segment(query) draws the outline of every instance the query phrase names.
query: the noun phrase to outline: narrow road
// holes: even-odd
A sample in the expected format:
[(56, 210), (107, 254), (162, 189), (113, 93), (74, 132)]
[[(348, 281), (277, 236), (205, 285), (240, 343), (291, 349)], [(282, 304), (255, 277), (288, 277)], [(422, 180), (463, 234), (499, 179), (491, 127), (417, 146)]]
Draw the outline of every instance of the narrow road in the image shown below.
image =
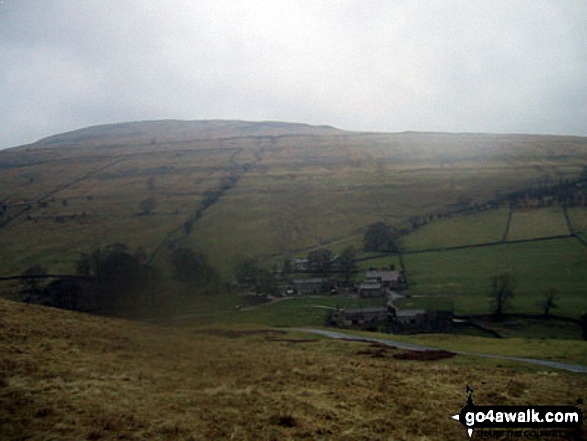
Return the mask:
[[(353, 334), (349, 334), (332, 331), (310, 328), (289, 328), (293, 331), (306, 332), (332, 338), (345, 340), (374, 342), (401, 349), (419, 351), (430, 351), (439, 350), (442, 348), (435, 348), (422, 345), (406, 343), (387, 339), (374, 338)], [(587, 374), (587, 366), (538, 359), (498, 355), (479, 353), (474, 353), (459, 351), (449, 351), (461, 355), (473, 356), (511, 361), (534, 364), (556, 369), (565, 370), (570, 372)]]

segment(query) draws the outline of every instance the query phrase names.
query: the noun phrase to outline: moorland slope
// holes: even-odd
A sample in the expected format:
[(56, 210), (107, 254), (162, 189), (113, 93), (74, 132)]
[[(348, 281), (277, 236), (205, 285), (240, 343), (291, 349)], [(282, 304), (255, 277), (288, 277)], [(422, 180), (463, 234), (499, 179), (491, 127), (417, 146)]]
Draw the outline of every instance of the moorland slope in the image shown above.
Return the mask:
[(253, 255), (270, 264), (288, 256), (303, 255), (316, 246), (329, 246), (335, 251), (349, 245), (360, 246), (362, 236), (368, 224), (379, 221), (399, 226), (405, 225), (410, 217), (446, 211), (461, 203), (485, 203), (498, 193), (578, 175), (587, 155), (587, 138), (556, 136), (422, 133), (354, 133), (323, 126), (275, 122), (209, 121), (151, 121), (99, 126), (56, 135), (25, 146), (0, 151), (0, 263), (0, 275), (13, 275), (38, 262), (54, 273), (70, 272), (79, 253), (116, 242), (125, 242), (132, 248), (143, 247), (150, 256), (170, 242), (201, 250), (220, 271), (229, 275), (238, 260)]
[(390, 439), (463, 439), (466, 435), (463, 427), (449, 418), (466, 403), (465, 385), (474, 387), (476, 403), (517, 405), (530, 404), (575, 405), (579, 392), (587, 390), (587, 378), (583, 375), (548, 371), (542, 368), (512, 364), (501, 366), (459, 356), (434, 362), (415, 359), (404, 352), (362, 342), (340, 342), (272, 328), (251, 327), (231, 328), (179, 328), (132, 322), (0, 300), (0, 439), (152, 439), (195, 440), (228, 439), (256, 440), (287, 439), (385, 440)]

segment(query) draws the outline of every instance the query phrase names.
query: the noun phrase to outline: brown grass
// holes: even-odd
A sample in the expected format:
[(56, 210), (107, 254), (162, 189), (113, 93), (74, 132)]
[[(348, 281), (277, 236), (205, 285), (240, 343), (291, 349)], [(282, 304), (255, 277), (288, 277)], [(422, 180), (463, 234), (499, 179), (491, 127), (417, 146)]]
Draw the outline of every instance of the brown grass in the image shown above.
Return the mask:
[[(572, 404), (587, 387), (587, 377), (557, 372), (520, 372), (512, 369), (470, 365), (459, 366), (436, 361), (397, 360), (390, 357), (376, 358), (356, 353), (363, 348), (378, 349), (362, 343), (341, 342), (322, 339), (305, 344), (288, 341), (283, 330), (246, 329), (241, 332), (165, 327), (97, 317), (1, 300), (0, 308), (0, 439), (180, 439), (189, 440), (222, 439), (260, 440), (315, 439), (364, 440), (393, 439), (464, 439), (464, 428), (448, 418), (465, 404), (465, 384), (473, 386), (477, 404)], [(298, 340), (303, 334), (291, 333), (291, 340)]]

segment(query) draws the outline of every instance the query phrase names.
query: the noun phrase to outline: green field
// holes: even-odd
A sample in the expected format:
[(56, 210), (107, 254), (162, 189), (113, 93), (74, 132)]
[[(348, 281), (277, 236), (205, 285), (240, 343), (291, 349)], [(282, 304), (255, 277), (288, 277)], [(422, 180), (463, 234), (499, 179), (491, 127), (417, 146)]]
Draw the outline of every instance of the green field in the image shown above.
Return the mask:
[(561, 293), (560, 308), (554, 311), (558, 314), (576, 317), (587, 310), (587, 272), (585, 268), (587, 264), (587, 249), (574, 238), (516, 244), (505, 244), (496, 246), (470, 249), (405, 255), (404, 260), (407, 267), (411, 293), (418, 295), (448, 295), (452, 297), (455, 311), (459, 313), (489, 313), (488, 296), (491, 276), (506, 272), (511, 273), (515, 280), (515, 290), (516, 294), (512, 311), (524, 313), (541, 313), (540, 308), (536, 304), (551, 286)]
[(514, 210), (509, 231), (506, 240), (512, 240), (529, 239), (560, 235), (566, 235), (570, 234), (566, 224), (562, 208), (551, 208), (531, 209), (522, 211), (520, 210)]
[(568, 208), (568, 215), (574, 230), (578, 234), (587, 242), (587, 209), (583, 208)]
[(325, 326), (328, 313), (333, 310), (342, 308), (359, 307), (386, 306), (387, 299), (383, 298), (364, 299), (342, 295), (309, 296), (289, 298), (277, 298), (274, 302), (256, 304), (240, 294), (226, 294), (214, 296), (196, 298), (189, 306), (179, 308), (173, 315), (175, 319), (168, 320), (164, 318), (159, 321), (185, 326), (195, 326), (220, 325), (224, 326), (239, 325), (258, 325), (278, 327), (318, 327)]
[(462, 215), (457, 215), (447, 219), (435, 220), (405, 237), (403, 247), (406, 251), (413, 250), (460, 246), (501, 241), (505, 231), (509, 210), (500, 208), (477, 213)]
[(401, 269), (400, 261), (397, 255), (386, 255), (378, 257), (377, 253), (361, 253), (360, 256), (361, 258), (370, 259), (357, 262), (357, 268), (362, 271), (371, 268), (383, 269), (384, 268), (389, 269), (392, 264), (397, 271)]
[[(552, 360), (587, 365), (587, 342), (565, 339), (513, 338), (499, 339), (464, 335), (430, 334), (408, 336), (404, 335), (394, 335), (393, 340), (423, 345), (441, 349), (474, 353), (481, 353)], [(345, 332), (378, 338), (389, 338), (389, 334), (384, 334), (354, 330), (350, 331), (341, 330)]]

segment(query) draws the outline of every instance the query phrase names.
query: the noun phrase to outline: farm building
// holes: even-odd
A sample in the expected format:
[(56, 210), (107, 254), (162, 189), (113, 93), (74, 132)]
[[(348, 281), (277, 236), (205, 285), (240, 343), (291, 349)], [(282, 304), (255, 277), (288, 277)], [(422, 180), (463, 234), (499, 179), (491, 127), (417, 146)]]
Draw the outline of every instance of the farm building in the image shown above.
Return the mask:
[(364, 308), (351, 308), (343, 310), (342, 321), (345, 326), (362, 326), (374, 323), (379, 323), (384, 324), (387, 320), (387, 307), (366, 307)]
[(399, 289), (405, 286), (405, 279), (402, 271), (376, 270), (371, 270), (366, 272), (363, 283), (358, 288), (358, 294), (362, 297), (373, 297), (384, 296), (391, 290)]
[(404, 277), (402, 271), (386, 271), (379, 270), (375, 271), (367, 271), (364, 280), (364, 284), (372, 284), (379, 283), (382, 287), (386, 288), (395, 289), (399, 289), (404, 282)]
[(394, 322), (400, 325), (415, 325), (420, 324), (427, 319), (427, 314), (425, 310), (421, 309), (407, 309), (401, 310), (398, 308), (391, 306), (390, 308), (388, 305), (388, 309), (390, 321)]
[(379, 283), (364, 283), (358, 286), (358, 293), (360, 297), (377, 297), (385, 295), (386, 291), (384, 287)]
[(452, 311), (427, 311), (423, 309), (401, 309), (396, 307), (391, 300), (383, 307), (364, 307), (344, 309), (340, 317), (340, 325), (347, 327), (360, 327), (364, 329), (376, 329), (380, 327), (385, 327), (386, 332), (405, 334), (439, 332), (446, 332), (452, 327)]
[(309, 260), (306, 258), (295, 258), (293, 261), (294, 271), (299, 272), (301, 272), (308, 271), (309, 267)]
[(387, 325), (388, 331), (396, 333), (402, 333), (406, 334), (415, 333), (445, 332), (451, 328), (452, 324), (452, 311), (428, 311), (421, 309), (398, 309), (390, 300), (387, 307), (388, 313), (387, 318), (388, 320)]
[(320, 294), (330, 291), (333, 285), (331, 281), (325, 278), (310, 278), (308, 279), (296, 279), (292, 281), (293, 289), (295, 294), (300, 295)]

